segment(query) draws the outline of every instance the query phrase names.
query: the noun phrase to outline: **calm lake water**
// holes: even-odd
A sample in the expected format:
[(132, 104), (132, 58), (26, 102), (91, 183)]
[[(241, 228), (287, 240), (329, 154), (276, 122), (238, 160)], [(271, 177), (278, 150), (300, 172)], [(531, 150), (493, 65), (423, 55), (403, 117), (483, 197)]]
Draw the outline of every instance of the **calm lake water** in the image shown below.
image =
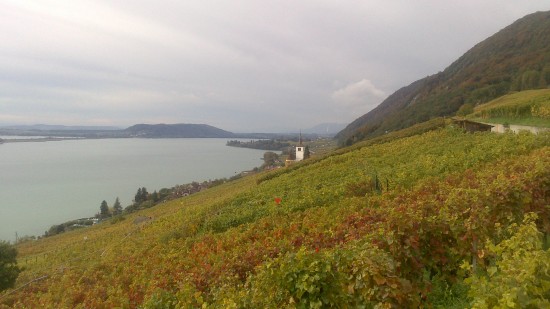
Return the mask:
[(52, 225), (75, 219), (92, 216), (99, 212), (100, 203), (105, 199), (111, 207), (117, 196), (124, 207), (130, 204), (138, 188), (145, 187), (151, 192), (179, 184), (233, 176), (238, 173), (261, 165), (264, 151), (224, 146), (228, 139), (91, 139), (48, 142), (28, 142), (0, 144), (0, 239), (14, 241), (16, 231), (19, 236), (30, 235), (42, 235)]

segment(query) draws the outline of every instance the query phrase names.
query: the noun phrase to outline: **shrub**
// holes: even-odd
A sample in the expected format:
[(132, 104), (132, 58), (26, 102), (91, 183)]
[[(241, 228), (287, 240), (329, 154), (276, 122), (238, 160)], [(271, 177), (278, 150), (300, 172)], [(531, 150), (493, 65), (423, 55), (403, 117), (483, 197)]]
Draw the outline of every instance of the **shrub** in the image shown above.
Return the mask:
[[(546, 308), (550, 307), (550, 250), (543, 251), (542, 233), (539, 232), (535, 223), (536, 215), (531, 213), (526, 215), (522, 225), (512, 224), (508, 230), (512, 236), (496, 245), (491, 243), (487, 244), (488, 253), (494, 255), (494, 262), (482, 273), (473, 275), (465, 280), (470, 286), (469, 294), (473, 299), (472, 308)], [(466, 262), (463, 267), (470, 268)]]
[(243, 289), (236, 290), (232, 293), (224, 293), (225, 298), (217, 301), (226, 305), (231, 304), (236, 307), (261, 308), (321, 308), (334, 307), (353, 308), (364, 307), (369, 308), (377, 306), (381, 308), (404, 307), (416, 307), (419, 303), (418, 294), (407, 280), (400, 278), (396, 275), (395, 262), (384, 252), (369, 244), (352, 243), (346, 248), (341, 248), (320, 252), (316, 250), (312, 251), (302, 248), (297, 252), (285, 255), (267, 262), (259, 268), (257, 274), (250, 276)]
[(474, 111), (473, 104), (469, 103), (465, 103), (467, 104), (463, 104), (459, 109), (456, 114), (458, 116), (465, 116), (473, 113)]
[(17, 255), (17, 250), (9, 243), (4, 241), (0, 241), (0, 291), (10, 288), (14, 286), (17, 278), (21, 270), (17, 265), (16, 257)]

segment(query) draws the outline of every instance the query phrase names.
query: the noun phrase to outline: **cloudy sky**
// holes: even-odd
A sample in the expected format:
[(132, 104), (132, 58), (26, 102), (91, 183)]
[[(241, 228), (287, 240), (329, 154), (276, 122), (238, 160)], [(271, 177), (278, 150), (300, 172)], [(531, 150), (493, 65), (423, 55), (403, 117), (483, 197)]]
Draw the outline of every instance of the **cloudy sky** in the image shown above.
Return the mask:
[(394, 91), (418, 79), (443, 70), (471, 47), (524, 15), (537, 11), (550, 10), (548, 0), (460, 0), (452, 1), (430, 0), (348, 0), (233, 0), (229, 1), (201, 0), (92, 0), (0, 0), (0, 125), (16, 124), (110, 125), (123, 127), (138, 123), (205, 123), (235, 132), (253, 132), (294, 131), (326, 122), (348, 123), (373, 108)]

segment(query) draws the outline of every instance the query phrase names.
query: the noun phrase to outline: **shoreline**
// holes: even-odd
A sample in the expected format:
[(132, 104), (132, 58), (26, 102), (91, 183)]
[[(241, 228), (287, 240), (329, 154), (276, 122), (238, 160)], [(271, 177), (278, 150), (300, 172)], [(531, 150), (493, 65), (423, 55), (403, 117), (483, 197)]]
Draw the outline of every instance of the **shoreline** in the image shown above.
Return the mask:
[(87, 138), (67, 137), (68, 138), (49, 137), (45, 137), (43, 138), (38, 138), (18, 139), (4, 139), (0, 140), (0, 144), (14, 143), (25, 142), (48, 142), (55, 141), (72, 140), (76, 140), (87, 139)]
[[(181, 142), (165, 139), (123, 138), (87, 138), (33, 137), (4, 136), (2, 141), (13, 143), (0, 146), (5, 168), (1, 192), (9, 197), (5, 199), (0, 211), (4, 213), (3, 207), (12, 209), (16, 224), (6, 218), (0, 219), (0, 239), (14, 242), (13, 231), (17, 231), (20, 236), (40, 236), (52, 226), (77, 218), (92, 216), (98, 211), (99, 202), (106, 200), (111, 203), (115, 197), (120, 196), (122, 205), (129, 207), (138, 187), (145, 187), (153, 191), (189, 183), (231, 177), (259, 166), (263, 163), (260, 159), (264, 152), (253, 149), (238, 151), (225, 145), (226, 139), (181, 139)], [(206, 167), (188, 163), (205, 157), (197, 154), (197, 149), (219, 155), (215, 162)], [(44, 207), (51, 207), (55, 215), (48, 211), (43, 211), (48, 216), (34, 216), (32, 221), (24, 217), (27, 215), (16, 209), (32, 209), (38, 213), (42, 212)], [(58, 141), (72, 138), (74, 141), (66, 143), (43, 143), (47, 141)], [(159, 154), (168, 155), (166, 160), (155, 160)], [(152, 163), (142, 166), (146, 158), (150, 158)], [(44, 149), (44, 153), (35, 153), (33, 149)], [(34, 197), (40, 194), (46, 197), (39, 200)], [(105, 173), (112, 171), (113, 176), (105, 177)], [(56, 176), (55, 181), (48, 181), (52, 175)], [(91, 180), (84, 179), (81, 173)], [(73, 160), (78, 154), (79, 160)], [(26, 182), (24, 187), (19, 183)], [(105, 183), (113, 184), (105, 187)], [(140, 172), (133, 173), (139, 168)]]

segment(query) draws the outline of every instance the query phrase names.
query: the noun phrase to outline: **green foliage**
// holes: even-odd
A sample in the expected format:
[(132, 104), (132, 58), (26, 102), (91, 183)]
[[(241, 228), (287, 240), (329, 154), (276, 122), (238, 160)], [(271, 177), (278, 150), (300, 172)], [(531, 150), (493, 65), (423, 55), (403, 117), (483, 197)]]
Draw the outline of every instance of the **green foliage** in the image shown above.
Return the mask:
[(84, 218), (85, 219), (80, 219), (68, 221), (60, 224), (52, 225), (49, 230), (45, 232), (44, 236), (47, 237), (59, 234), (68, 231), (85, 227), (88, 227), (94, 224), (92, 219)]
[(456, 282), (450, 283), (439, 275), (435, 275), (430, 279), (431, 290), (427, 298), (427, 302), (432, 304), (434, 308), (443, 309), (459, 309), (468, 308), (470, 304), (467, 296), (469, 289), (467, 285), (461, 282)]
[(154, 203), (158, 203), (160, 199), (160, 197), (157, 191), (156, 190), (151, 194), (150, 198), (153, 202)]
[(311, 155), (310, 149), (308, 145), (306, 145), (304, 151), (304, 159), (309, 159)]
[(144, 187), (142, 188), (138, 188), (138, 190), (135, 196), (134, 201), (137, 204), (139, 204), (147, 200), (149, 196), (149, 194), (146, 188)]
[(289, 142), (273, 139), (261, 139), (259, 140), (252, 140), (248, 142), (244, 142), (237, 140), (232, 140), (228, 141), (226, 145), (229, 146), (247, 148), (266, 150), (277, 151), (281, 151), (291, 146)]
[(117, 197), (113, 205), (113, 215), (118, 215), (122, 214), (123, 208), (118, 197)]
[(271, 263), (267, 262), (257, 275), (251, 279), (250, 287), (248, 288), (250, 300), (250, 307), (279, 308), (294, 305), (298, 308), (318, 308), (338, 305), (345, 302), (345, 293), (341, 293), (343, 277), (338, 270), (337, 260), (334, 256), (321, 254), (312, 254), (303, 249), (296, 253), (292, 253)]
[(52, 225), (49, 230), (45, 233), (45, 236), (51, 236), (65, 232), (66, 226), (65, 224), (60, 224), (58, 225)]
[[(146, 299), (144, 301), (143, 305), (138, 308), (147, 309), (168, 309), (191, 308), (198, 308), (203, 307), (204, 302), (201, 296), (201, 293), (192, 287), (187, 283), (183, 283), (177, 292), (173, 292), (158, 288)], [(223, 306), (223, 308), (227, 308), (227, 306)]]
[(145, 301), (142, 307), (144, 309), (174, 309), (178, 308), (178, 301), (177, 297), (173, 294), (165, 290), (158, 289), (149, 299)]
[(396, 263), (384, 252), (370, 245), (356, 243), (346, 249), (323, 251), (310, 251), (302, 247), (295, 253), (290, 253), (265, 263), (258, 271), (256, 275), (250, 276), (245, 286), (244, 292), (236, 295), (228, 293), (218, 302), (226, 304), (234, 302), (238, 307), (257, 308), (325, 308), (332, 307), (355, 308), (372, 308), (413, 307), (418, 306), (420, 299), (414, 294), (414, 289), (408, 281), (400, 278), (396, 274)]
[(383, 135), (367, 139), (363, 141), (371, 132), (360, 130), (357, 131), (355, 136), (341, 143), (341, 146), (349, 146), (354, 145), (354, 147), (361, 147), (388, 142), (401, 138), (417, 135), (442, 128), (446, 126), (446, 119), (438, 117), (418, 124), (414, 124), (407, 128), (394, 131), (385, 132)]
[(378, 174), (374, 173), (370, 178), (370, 176), (365, 179), (358, 182), (351, 182), (346, 185), (346, 195), (352, 197), (352, 196), (359, 197), (364, 197), (370, 194), (379, 194), (383, 191), (390, 191), (389, 181), (386, 177), (384, 185), (378, 177)]
[(212, 180), (204, 181), (202, 183), (194, 182), (181, 185), (177, 185), (171, 188), (163, 188), (150, 194), (148, 193), (146, 187), (138, 188), (137, 192), (135, 196), (134, 203), (128, 206), (124, 210), (125, 213), (130, 213), (155, 206), (155, 205), (186, 196), (197, 193), (205, 189), (211, 188), (232, 181), (236, 180), (242, 177), (241, 173), (229, 178), (220, 178)]
[(276, 153), (272, 152), (265, 152), (263, 156), (263, 162), (264, 160), (263, 166), (266, 167), (272, 166), (276, 164), (279, 160), (279, 157)]
[(539, 71), (533, 70), (528, 70), (521, 75), (521, 83), (520, 90), (524, 90), (535, 89), (539, 87), (540, 75)]
[(103, 200), (100, 206), (100, 217), (102, 218), (106, 218), (110, 216), (109, 209), (109, 207), (106, 201), (104, 200)]
[(10, 288), (14, 286), (17, 278), (21, 270), (17, 265), (17, 251), (14, 246), (4, 241), (0, 241), (0, 291)]
[(458, 116), (465, 116), (470, 114), (474, 112), (474, 109), (473, 104), (469, 103), (465, 103), (467, 104), (463, 104), (459, 109), (456, 114)]
[[(472, 308), (550, 308), (550, 250), (542, 250), (542, 234), (538, 230), (535, 223), (536, 215), (528, 214), (521, 225), (512, 224), (507, 230), (511, 237), (495, 245), (490, 242), (486, 246), (487, 254), (494, 256), (488, 268), (479, 274), (475, 273), (465, 281), (470, 285), (469, 295), (473, 298)], [(465, 263), (463, 267), (470, 270), (469, 264)]]
[(126, 219), (125, 217), (121, 215), (116, 215), (118, 216), (114, 216), (110, 221), (111, 224), (115, 224), (125, 220)]
[(290, 151), (288, 153), (288, 159), (291, 160), (296, 160), (296, 151), (295, 147), (291, 147)]

